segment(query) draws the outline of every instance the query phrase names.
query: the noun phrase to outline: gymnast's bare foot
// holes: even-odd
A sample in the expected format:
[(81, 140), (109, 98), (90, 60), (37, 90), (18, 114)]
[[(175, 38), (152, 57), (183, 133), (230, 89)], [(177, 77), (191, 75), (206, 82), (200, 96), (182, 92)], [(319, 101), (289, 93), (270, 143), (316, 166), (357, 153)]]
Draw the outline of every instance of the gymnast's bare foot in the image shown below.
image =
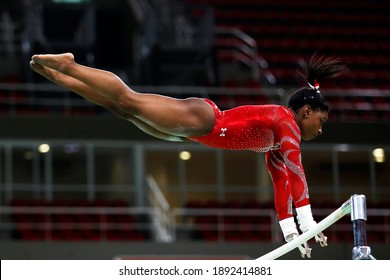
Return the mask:
[(49, 80), (61, 86), (67, 87), (67, 85), (71, 85), (75, 82), (74, 79), (62, 73), (33, 62), (34, 61), (30, 61), (30, 65), (31, 69), (44, 77)]
[(30, 62), (30, 66), (32, 70), (33, 70), (44, 77), (51, 81), (55, 83), (58, 81), (58, 76), (60, 75), (64, 75), (59, 72), (48, 68), (36, 63), (32, 60)]
[(53, 69), (60, 72), (66, 72), (67, 67), (72, 64), (75, 63), (74, 59), (74, 55), (71, 53), (64, 53), (62, 54), (44, 54), (34, 55), (33, 54), (32, 59), (30, 64), (39, 64), (46, 67)]

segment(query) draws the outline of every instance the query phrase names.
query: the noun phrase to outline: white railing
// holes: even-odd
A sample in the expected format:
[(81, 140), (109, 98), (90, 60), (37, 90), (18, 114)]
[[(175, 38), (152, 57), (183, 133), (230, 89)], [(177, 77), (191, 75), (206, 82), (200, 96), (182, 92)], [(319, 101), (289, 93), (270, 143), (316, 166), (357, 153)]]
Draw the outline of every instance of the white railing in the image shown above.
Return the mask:
[(170, 206), (153, 177), (149, 175), (146, 178), (146, 182), (148, 189), (148, 199), (151, 206), (156, 211), (153, 211), (151, 217), (152, 225), (154, 229), (155, 240), (159, 242), (170, 242), (174, 241), (174, 235), (171, 228), (170, 211)]

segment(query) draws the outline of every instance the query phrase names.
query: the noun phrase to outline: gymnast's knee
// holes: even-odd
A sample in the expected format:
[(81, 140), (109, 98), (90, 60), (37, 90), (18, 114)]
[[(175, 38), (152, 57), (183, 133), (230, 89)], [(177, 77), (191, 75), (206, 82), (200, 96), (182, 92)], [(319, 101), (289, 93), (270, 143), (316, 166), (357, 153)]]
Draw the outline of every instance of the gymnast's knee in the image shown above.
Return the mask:
[(117, 90), (117, 98), (113, 101), (116, 103), (116, 107), (123, 113), (132, 115), (137, 114), (137, 110), (138, 112), (140, 108), (141, 107), (139, 98), (138, 100), (137, 97), (137, 93), (126, 86), (125, 87), (119, 88)]

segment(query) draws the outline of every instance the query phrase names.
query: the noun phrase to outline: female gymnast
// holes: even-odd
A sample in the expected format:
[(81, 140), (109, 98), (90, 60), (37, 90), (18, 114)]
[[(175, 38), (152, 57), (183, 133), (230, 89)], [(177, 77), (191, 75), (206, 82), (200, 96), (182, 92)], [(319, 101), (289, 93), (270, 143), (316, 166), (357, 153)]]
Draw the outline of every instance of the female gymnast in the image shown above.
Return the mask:
[[(300, 230), (305, 232), (315, 225), (309, 201), (308, 187), (301, 161), (300, 140), (310, 140), (321, 134), (323, 124), (327, 121), (329, 109), (319, 91), (320, 84), (324, 79), (338, 76), (346, 72), (346, 67), (336, 58), (313, 55), (307, 64), (307, 72), (301, 76), (307, 81), (307, 86), (300, 89), (291, 96), (287, 107), (279, 105), (255, 105), (239, 106), (222, 112), (211, 100), (198, 98), (177, 99), (156, 94), (136, 92), (130, 88), (114, 73), (77, 64), (72, 53), (33, 55), (29, 66), (35, 71), (49, 80), (74, 92), (94, 103), (106, 108), (120, 117), (129, 121), (145, 132), (157, 138), (170, 141), (192, 141), (213, 147), (228, 150), (251, 150), (257, 152), (266, 152), (266, 161), (274, 186), (275, 206), (279, 221), (285, 239), (288, 243), (299, 235), (293, 213), (293, 204), (295, 207)], [(303, 257), (310, 257), (311, 250), (306, 243), (298, 247)], [(327, 238), (322, 232), (314, 238), (323, 246), (327, 246)]]

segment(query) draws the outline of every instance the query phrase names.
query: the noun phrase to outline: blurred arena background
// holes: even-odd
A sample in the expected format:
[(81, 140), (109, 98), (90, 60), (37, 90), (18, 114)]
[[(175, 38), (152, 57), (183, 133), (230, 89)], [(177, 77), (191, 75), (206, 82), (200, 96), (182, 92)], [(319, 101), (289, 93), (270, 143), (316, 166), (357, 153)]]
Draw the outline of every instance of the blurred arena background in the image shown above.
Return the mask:
[[(40, 78), (28, 68), (31, 54), (73, 52), (79, 62), (114, 72), (133, 88), (178, 97), (200, 96), (211, 98), (223, 109), (242, 104), (285, 103), (288, 95), (302, 86), (296, 72), (314, 52), (341, 57), (351, 69), (351, 74), (323, 87), (322, 92), (332, 109), (323, 135), (316, 140), (302, 145), (303, 161), (309, 185), (314, 216), (318, 220), (328, 215), (353, 194), (366, 194), (368, 211), (367, 238), (374, 255), (379, 259), (390, 259), (390, 40), (390, 2), (383, 0), (319, 0), (315, 1), (259, 0), (77, 0), (0, 0), (0, 255), (2, 259), (224, 258), (256, 258), (284, 243), (274, 212), (273, 190), (262, 154), (213, 150), (192, 143), (180, 144), (157, 141), (145, 135), (132, 126), (77, 96)], [(325, 231), (331, 245), (325, 249), (313, 244), (313, 259), (350, 259), (353, 245), (352, 225), (348, 216)], [(297, 249), (284, 258), (300, 259)]]

